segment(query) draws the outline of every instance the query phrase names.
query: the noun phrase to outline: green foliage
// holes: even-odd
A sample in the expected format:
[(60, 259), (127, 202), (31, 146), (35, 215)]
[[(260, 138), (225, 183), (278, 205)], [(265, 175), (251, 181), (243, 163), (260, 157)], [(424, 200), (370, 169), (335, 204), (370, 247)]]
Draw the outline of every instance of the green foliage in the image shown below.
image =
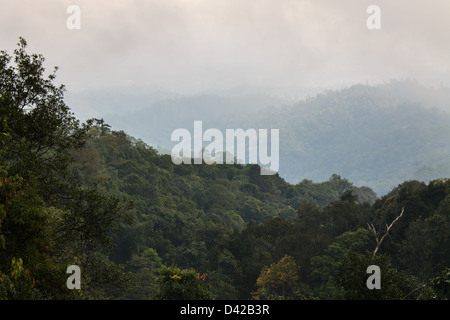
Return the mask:
[[(426, 87), (413, 80), (393, 80), (386, 83), (371, 86), (358, 84), (338, 90), (327, 90), (313, 97), (277, 108), (270, 107), (258, 112), (236, 113), (235, 117), (230, 116), (214, 117), (208, 122), (212, 128), (280, 128), (280, 158), (283, 162), (278, 173), (293, 185), (304, 179), (316, 181), (325, 181), (331, 174), (336, 173), (361, 186), (369, 186), (379, 195), (384, 195), (397, 185), (407, 179), (427, 181), (450, 176), (450, 167), (447, 160), (450, 156), (450, 114), (446, 112), (450, 99), (449, 91), (445, 88), (434, 89)], [(178, 127), (192, 127), (192, 120)], [(140, 122), (134, 118), (129, 121)]]
[[(434, 294), (430, 287), (424, 286), (414, 277), (409, 275), (402, 271), (398, 271), (392, 264), (388, 256), (384, 255), (359, 254), (349, 250), (347, 255), (340, 265), (336, 279), (337, 285), (342, 289), (336, 294), (344, 299), (351, 300), (375, 300), (432, 299)], [(381, 273), (381, 289), (368, 289), (366, 283), (368, 276), (366, 270), (369, 265), (376, 265), (380, 267)]]
[(305, 292), (301, 292), (299, 280), (298, 267), (293, 257), (286, 255), (276, 263), (271, 264), (269, 267), (265, 266), (262, 270), (256, 282), (258, 289), (254, 294), (255, 299), (275, 299), (279, 300), (294, 299), (306, 299)]
[[(127, 222), (129, 204), (110, 193), (104, 193), (94, 185), (84, 185), (73, 173), (74, 158), (72, 154), (82, 149), (86, 142), (89, 125), (81, 125), (63, 101), (64, 86), (54, 86), (55, 71), (46, 77), (43, 56), (26, 52), (26, 41), (21, 37), (13, 56), (4, 51), (0, 51), (0, 140), (0, 238), (1, 242), (0, 257), (0, 299), (60, 299), (98, 297), (107, 297), (107, 291), (94, 289), (90, 292), (102, 292), (90, 295), (88, 288), (96, 287), (92, 283), (118, 282), (119, 275), (105, 280), (105, 274), (112, 274), (112, 268), (120, 273), (120, 269), (106, 259), (107, 245), (111, 243), (111, 235), (122, 221)], [(66, 267), (76, 263), (85, 271), (86, 289), (83, 293), (66, 288)]]
[[(414, 279), (426, 281), (445, 267), (447, 230), (445, 220), (447, 209), (448, 181), (432, 182), (429, 186), (418, 182), (406, 182), (381, 199), (374, 200), (370, 189), (356, 189), (351, 183), (335, 174), (328, 181), (320, 183), (305, 180), (297, 185), (290, 185), (276, 175), (260, 178), (272, 181), (271, 193), (264, 192), (259, 180), (252, 176), (252, 166), (173, 165), (170, 159), (125, 134), (112, 132), (88, 141), (104, 161), (98, 169), (100, 182), (104, 189), (113, 186), (119, 193), (128, 195), (135, 203), (136, 223), (116, 235), (113, 261), (127, 263), (148, 248), (154, 248), (164, 264), (174, 263), (182, 268), (192, 268), (209, 274), (213, 297), (217, 299), (248, 299), (258, 290), (256, 283), (263, 267), (280, 260), (283, 253), (292, 256), (298, 265), (304, 291), (308, 297), (316, 296), (324, 299), (343, 298), (336, 280), (340, 267), (350, 249), (361, 254), (373, 251), (375, 244), (373, 233), (366, 226), (372, 222), (382, 233), (384, 224), (392, 222), (404, 206), (406, 212), (380, 248), (381, 252), (390, 256), (394, 266)], [(418, 264), (410, 259), (420, 252), (414, 244), (415, 239), (423, 245), (437, 244), (430, 251), (435, 252), (437, 264), (429, 261), (427, 256)], [(428, 230), (417, 224), (424, 219), (440, 230), (437, 234), (426, 233), (420, 241), (417, 237)], [(360, 202), (357, 193), (367, 196), (371, 201)], [(425, 274), (419, 275), (427, 270), (419, 264), (434, 266)], [(435, 237), (434, 243), (426, 240)], [(149, 292), (144, 290), (144, 296), (149, 296)], [(183, 166), (190, 169), (177, 170)]]
[[(174, 165), (168, 155), (159, 154), (154, 148), (122, 131), (115, 131), (101, 119), (92, 119), (81, 125), (63, 101), (64, 86), (54, 86), (55, 73), (44, 77), (43, 56), (26, 54), (26, 41), (21, 39), (13, 57), (4, 52), (0, 52), (0, 299), (251, 299), (254, 292), (258, 298), (311, 299), (422, 299), (448, 298), (448, 270), (450, 263), (450, 179), (439, 179), (428, 182), (406, 181), (379, 199), (369, 187), (357, 187), (337, 174), (320, 183), (305, 179), (296, 184), (288, 183), (278, 175), (261, 176), (259, 165)], [(298, 134), (306, 135), (309, 145), (304, 146), (307, 153), (319, 153), (327, 164), (340, 158), (332, 147), (319, 151), (310, 149), (315, 143), (313, 129), (355, 148), (345, 130), (334, 131), (333, 121), (344, 127), (361, 101), (341, 99), (341, 93), (331, 93), (282, 112), (288, 115), (308, 106), (319, 106), (301, 121), (292, 115), (288, 119), (299, 127), (288, 143), (298, 143)], [(82, 291), (66, 289), (66, 267), (73, 264), (80, 265), (82, 272)], [(379, 265), (382, 271), (382, 290), (368, 290), (366, 268), (373, 264)], [(378, 235), (388, 231), (386, 227), (403, 209), (404, 213), (382, 243), (377, 255), (369, 254), (375, 247), (375, 235), (368, 225), (374, 226)], [(372, 112), (362, 116), (365, 121), (373, 116), (385, 119), (385, 112), (397, 122), (398, 114), (385, 109), (381, 115)], [(336, 118), (331, 107), (322, 107), (336, 100), (343, 114)], [(356, 87), (346, 92), (352, 97), (361, 90), (372, 90)], [(346, 156), (349, 167), (360, 161)], [(412, 108), (416, 116), (423, 117), (423, 111)], [(387, 132), (379, 144), (389, 142)], [(299, 167), (304, 171), (311, 167)]]
[(431, 283), (436, 292), (439, 294), (438, 298), (449, 299), (450, 295), (450, 268), (446, 268), (443, 272), (434, 278), (432, 279)]
[(312, 268), (311, 275), (313, 289), (320, 299), (326, 299), (335, 298), (339, 287), (336, 286), (337, 282), (337, 276), (340, 265), (347, 255), (349, 251), (357, 252), (363, 254), (372, 249), (375, 245), (371, 232), (368, 229), (360, 228), (355, 231), (348, 231), (337, 237), (333, 243), (329, 245), (322, 256), (316, 256), (311, 259)]
[(206, 274), (201, 275), (192, 269), (181, 269), (177, 267), (171, 267), (163, 266), (160, 271), (159, 280), (160, 286), (160, 290), (157, 295), (157, 299), (168, 300), (205, 300), (213, 298), (204, 282), (206, 278)]
[[(169, 138), (175, 128), (192, 128), (194, 120), (204, 119), (205, 128), (275, 128), (280, 129), (280, 175), (294, 185), (305, 179), (312, 181), (325, 181), (334, 173), (345, 177), (359, 186), (369, 186), (379, 195), (384, 195), (406, 179), (427, 181), (450, 176), (450, 166), (447, 160), (450, 156), (450, 132), (448, 107), (450, 99), (450, 91), (446, 87), (434, 88), (423, 85), (414, 80), (404, 79), (373, 85), (357, 84), (337, 90), (326, 90), (319, 94), (294, 102), (283, 103), (267, 94), (258, 95), (234, 94), (230, 96), (199, 95), (184, 97), (177, 96), (152, 103), (148, 93), (141, 100), (130, 94), (121, 98), (122, 92), (96, 92), (99, 97), (107, 95), (110, 99), (100, 99), (96, 105), (110, 111), (114, 106), (119, 107), (116, 101), (120, 99), (129, 111), (131, 106), (141, 105), (138, 112), (112, 111), (121, 115), (107, 119), (112, 125), (140, 137), (149, 143), (170, 150), (173, 146)], [(183, 170), (189, 167), (178, 167), (177, 170)]]

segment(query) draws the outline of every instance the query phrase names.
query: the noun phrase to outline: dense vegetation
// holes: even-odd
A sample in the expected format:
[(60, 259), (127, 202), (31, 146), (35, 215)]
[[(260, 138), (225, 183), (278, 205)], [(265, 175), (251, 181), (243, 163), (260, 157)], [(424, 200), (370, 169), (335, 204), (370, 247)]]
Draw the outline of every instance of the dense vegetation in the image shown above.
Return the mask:
[[(322, 182), (334, 174), (345, 177), (358, 186), (368, 186), (379, 195), (384, 195), (405, 180), (413, 179), (427, 181), (450, 176), (450, 166), (447, 160), (450, 156), (450, 115), (447, 108), (450, 103), (450, 90), (446, 88), (428, 88), (412, 80), (394, 80), (388, 83), (371, 86), (361, 84), (338, 90), (325, 92), (298, 102), (286, 104), (272, 97), (256, 94), (228, 96), (207, 95), (167, 98), (150, 104), (145, 108), (141, 102), (141, 110), (116, 117), (104, 117), (116, 130), (123, 130), (155, 146), (159, 145), (168, 150), (174, 146), (170, 140), (171, 132), (179, 127), (192, 130), (194, 120), (202, 120), (205, 128), (220, 128), (223, 132), (227, 128), (267, 128), (280, 129), (280, 176), (294, 185), (305, 179)], [(104, 98), (112, 104), (115, 100)]]
[[(113, 131), (104, 121), (95, 118), (81, 125), (63, 102), (64, 88), (53, 86), (54, 73), (44, 79), (43, 56), (26, 54), (26, 42), (22, 38), (13, 58), (3, 51), (0, 56), (0, 299), (337, 299), (425, 299), (448, 298), (450, 278), (450, 180), (440, 179), (430, 182), (406, 181), (381, 199), (368, 187), (356, 187), (346, 179), (335, 174), (322, 183), (305, 180), (291, 185), (278, 175), (261, 176), (258, 165), (174, 165), (168, 155), (159, 154), (154, 148), (122, 131)], [(82, 269), (82, 290), (69, 290), (66, 286), (66, 267), (75, 264)], [(368, 290), (366, 267), (374, 264), (380, 266), (382, 273), (382, 290)], [(403, 214), (380, 242), (388, 226), (403, 210)]]
[[(427, 88), (414, 81), (403, 80), (374, 86), (358, 85), (337, 91), (330, 91), (281, 109), (261, 114), (258, 119), (252, 120), (261, 128), (280, 128), (280, 159), (284, 159), (280, 167), (280, 174), (288, 181), (298, 181), (305, 178), (321, 181), (336, 173), (359, 185), (369, 186), (379, 195), (385, 195), (393, 188), (405, 180), (414, 179), (427, 181), (450, 176), (450, 167), (447, 160), (450, 156), (450, 114), (447, 109), (450, 102), (450, 91), (445, 88), (437, 89)], [(237, 127), (245, 125), (245, 118), (232, 125)], [(302, 173), (297, 169), (302, 167)]]
[[(450, 262), (449, 223), (450, 180), (436, 180), (428, 184), (416, 181), (405, 182), (379, 200), (369, 188), (356, 188), (349, 182), (334, 174), (327, 182), (315, 183), (306, 180), (296, 185), (287, 183), (277, 175), (261, 177), (258, 165), (174, 165), (168, 155), (161, 155), (140, 140), (133, 139), (122, 132), (111, 131), (101, 125), (92, 128), (86, 149), (76, 156), (78, 166), (76, 171), (87, 184), (97, 181), (105, 188), (131, 198), (134, 203), (135, 224), (125, 227), (115, 237), (115, 245), (110, 257), (115, 263), (127, 265), (126, 270), (135, 274), (138, 279), (130, 292), (117, 292), (119, 298), (154, 298), (159, 286), (158, 276), (162, 266), (192, 270), (206, 276), (205, 281), (214, 299), (285, 298), (323, 299), (352, 298), (431, 298), (436, 296), (431, 281), (445, 272)], [(381, 292), (372, 292), (365, 287), (366, 267), (372, 264), (380, 265), (386, 273), (385, 286)], [(386, 232), (385, 224), (390, 224), (401, 212), (403, 207), (405, 212), (382, 244), (376, 256), (372, 255), (377, 243), (369, 224), (375, 227), (378, 238)], [(293, 273), (292, 280), (285, 280), (289, 287), (282, 286), (285, 277), (265, 276), (267, 268), (273, 270), (285, 260), (290, 262), (291, 270), (280, 272), (284, 274)], [(351, 287), (356, 281), (356, 274), (363, 285), (356, 290)]]

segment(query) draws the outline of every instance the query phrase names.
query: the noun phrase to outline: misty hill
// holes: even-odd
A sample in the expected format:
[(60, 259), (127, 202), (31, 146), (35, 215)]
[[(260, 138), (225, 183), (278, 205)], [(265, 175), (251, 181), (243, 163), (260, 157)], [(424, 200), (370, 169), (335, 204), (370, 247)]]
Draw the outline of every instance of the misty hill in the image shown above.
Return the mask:
[(379, 194), (384, 194), (403, 181), (414, 179), (426, 181), (437, 178), (450, 176), (450, 113), (445, 111), (445, 107), (450, 106), (450, 93), (448, 89), (428, 89), (413, 81), (394, 81), (387, 84), (376, 86), (358, 85), (338, 91), (329, 91), (315, 97), (275, 111), (267, 111), (251, 119), (235, 118), (233, 122), (229, 121), (228, 125), (237, 127), (248, 125), (260, 128), (280, 128), (280, 175), (288, 181), (295, 183), (304, 178), (321, 181), (334, 173), (344, 176), (356, 184), (369, 186)]
[(423, 86), (414, 81), (392, 81), (378, 86), (357, 85), (344, 89), (324, 92), (312, 98), (308, 98), (293, 104), (285, 104), (282, 99), (267, 95), (253, 94), (222, 96), (212, 94), (164, 99), (152, 103), (138, 111), (108, 116), (104, 119), (116, 129), (121, 129), (155, 146), (169, 150), (176, 144), (170, 141), (171, 132), (178, 128), (193, 129), (193, 120), (203, 120), (203, 128), (243, 128), (276, 128), (280, 129), (280, 176), (292, 183), (297, 183), (305, 179), (316, 181), (325, 181), (333, 174), (338, 174), (361, 186), (369, 186), (381, 196), (403, 181), (415, 179), (426, 181), (437, 178), (450, 176), (450, 166), (448, 162), (450, 154), (450, 116), (446, 109), (450, 104), (450, 90), (446, 88), (432, 89)]
[[(175, 129), (182, 128), (192, 129), (194, 120), (202, 120), (205, 127), (211, 127), (218, 126), (221, 122), (232, 118), (236, 115), (251, 118), (262, 109), (277, 108), (282, 105), (282, 100), (278, 98), (256, 93), (224, 96), (208, 93), (192, 96), (185, 96), (176, 98), (162, 99), (138, 111), (129, 113), (124, 113), (106, 114), (103, 118), (116, 129), (124, 131), (142, 139), (153, 146), (160, 146), (170, 150), (173, 145), (170, 140), (171, 134)], [(125, 101), (123, 105), (127, 105)]]

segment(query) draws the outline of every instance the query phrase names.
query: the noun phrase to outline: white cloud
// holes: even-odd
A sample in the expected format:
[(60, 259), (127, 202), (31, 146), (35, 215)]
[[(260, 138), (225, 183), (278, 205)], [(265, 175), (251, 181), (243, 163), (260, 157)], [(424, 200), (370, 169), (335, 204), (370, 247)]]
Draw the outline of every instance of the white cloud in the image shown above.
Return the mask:
[[(24, 36), (29, 44), (29, 51), (43, 53), (50, 67), (60, 65), (59, 80), (72, 89), (88, 86), (103, 86), (131, 83), (145, 83), (174, 88), (186, 87), (231, 86), (240, 84), (269, 85), (304, 85), (309, 84), (328, 85), (369, 81), (373, 82), (399, 78), (411, 77), (426, 81), (442, 81), (450, 86), (450, 63), (448, 55), (450, 48), (450, 2), (445, 0), (424, 1), (400, 0), (395, 1), (325, 0), (129, 0), (98, 1), (78, 0), (42, 1), (24, 0), (0, 0), (0, 48), (13, 50), (19, 36)], [(368, 30), (366, 26), (366, 8), (374, 2), (382, 9), (382, 30)], [(66, 7), (72, 4), (80, 5), (82, 12), (82, 30), (67, 30), (65, 22), (67, 18)]]

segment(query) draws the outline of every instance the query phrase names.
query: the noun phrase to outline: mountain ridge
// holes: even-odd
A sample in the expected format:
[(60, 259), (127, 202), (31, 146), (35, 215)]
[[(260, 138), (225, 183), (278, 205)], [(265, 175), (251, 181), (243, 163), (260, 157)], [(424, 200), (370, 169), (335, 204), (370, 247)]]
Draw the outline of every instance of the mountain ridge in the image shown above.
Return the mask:
[(194, 120), (202, 120), (205, 128), (244, 128), (276, 128), (280, 129), (280, 175), (291, 183), (298, 183), (304, 179), (324, 181), (333, 174), (338, 174), (361, 186), (369, 186), (379, 194), (383, 194), (404, 181), (414, 179), (426, 181), (450, 175), (450, 166), (445, 163), (450, 156), (450, 146), (448, 142), (450, 118), (450, 89), (426, 87), (414, 80), (393, 80), (376, 85), (358, 84), (337, 90), (325, 90), (317, 95), (304, 98), (295, 103), (289, 103), (281, 98), (254, 92), (246, 94), (244, 89), (228, 96), (210, 92), (197, 95), (168, 97), (153, 102), (146, 106), (128, 113), (104, 115), (105, 120), (116, 130), (121, 129), (168, 154), (175, 143), (170, 141), (171, 131), (180, 128), (192, 129)]

